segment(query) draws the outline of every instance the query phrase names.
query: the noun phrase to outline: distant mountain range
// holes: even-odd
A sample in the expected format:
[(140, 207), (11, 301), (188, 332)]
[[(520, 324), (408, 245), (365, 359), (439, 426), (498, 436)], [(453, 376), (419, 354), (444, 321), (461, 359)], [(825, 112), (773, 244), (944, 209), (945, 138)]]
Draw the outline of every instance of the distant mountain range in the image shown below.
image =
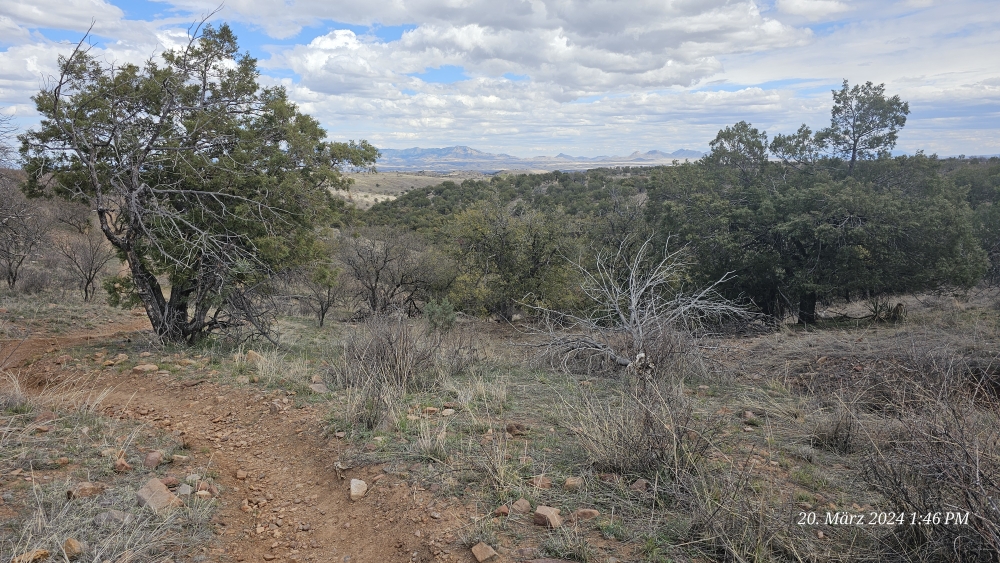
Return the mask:
[(681, 149), (670, 153), (654, 150), (643, 153), (637, 151), (627, 156), (576, 157), (561, 153), (554, 157), (536, 157), (522, 158), (506, 154), (496, 154), (484, 152), (465, 146), (436, 148), (381, 149), (382, 156), (375, 166), (382, 171), (430, 171), (443, 172), (463, 170), (468, 171), (493, 172), (503, 170), (583, 170), (592, 168), (622, 166), (647, 166), (669, 164), (674, 161), (700, 158), (705, 154), (696, 150)]

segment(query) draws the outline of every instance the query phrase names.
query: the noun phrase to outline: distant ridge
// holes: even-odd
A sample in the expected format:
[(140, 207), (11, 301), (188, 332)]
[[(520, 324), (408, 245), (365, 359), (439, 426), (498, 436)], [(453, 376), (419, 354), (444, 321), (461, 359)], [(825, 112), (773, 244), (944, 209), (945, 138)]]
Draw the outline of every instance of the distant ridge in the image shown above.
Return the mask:
[(645, 166), (670, 164), (675, 160), (700, 159), (705, 153), (687, 149), (680, 149), (670, 153), (654, 150), (643, 153), (636, 151), (627, 156), (576, 157), (562, 153), (554, 157), (536, 157), (522, 158), (505, 154), (486, 153), (467, 146), (454, 146), (441, 148), (381, 149), (382, 156), (377, 163), (377, 168), (383, 171), (472, 171), (491, 172), (503, 170), (529, 169), (534, 170), (583, 170), (591, 168), (619, 166)]

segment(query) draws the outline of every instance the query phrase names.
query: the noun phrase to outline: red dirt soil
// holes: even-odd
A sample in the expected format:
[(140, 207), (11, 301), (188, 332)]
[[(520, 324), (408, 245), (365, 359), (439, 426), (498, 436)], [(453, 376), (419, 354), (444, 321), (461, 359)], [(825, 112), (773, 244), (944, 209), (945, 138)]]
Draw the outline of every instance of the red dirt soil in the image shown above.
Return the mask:
[[(114, 337), (127, 337), (120, 326), (115, 333), (100, 334), (90, 333), (23, 341), (5, 363), (8, 370), (17, 374), (28, 393), (37, 394), (56, 385), (67, 391), (97, 392), (111, 390), (102, 403), (107, 415), (143, 420), (178, 436), (192, 453), (189, 463), (166, 465), (169, 474), (183, 480), (186, 475), (207, 466), (221, 487), (215, 519), (216, 536), (206, 553), (208, 561), (307, 561), (334, 562), (475, 561), (469, 550), (456, 542), (462, 528), (472, 523), (474, 507), (463, 506), (457, 498), (444, 499), (407, 482), (403, 473), (389, 473), (379, 465), (338, 471), (335, 465), (344, 446), (340, 440), (323, 435), (324, 409), (312, 405), (297, 409), (290, 401), (275, 414), (269, 404), (275, 398), (258, 389), (241, 389), (206, 381), (182, 380), (172, 375), (139, 375), (103, 370), (68, 379), (55, 358), (77, 345), (97, 345)], [(366, 496), (356, 503), (349, 500), (349, 480), (364, 479), (370, 487)], [(263, 507), (247, 510), (243, 501), (268, 500)], [(148, 322), (138, 321), (126, 330), (149, 329)], [(279, 517), (283, 520), (276, 537), (270, 524)]]

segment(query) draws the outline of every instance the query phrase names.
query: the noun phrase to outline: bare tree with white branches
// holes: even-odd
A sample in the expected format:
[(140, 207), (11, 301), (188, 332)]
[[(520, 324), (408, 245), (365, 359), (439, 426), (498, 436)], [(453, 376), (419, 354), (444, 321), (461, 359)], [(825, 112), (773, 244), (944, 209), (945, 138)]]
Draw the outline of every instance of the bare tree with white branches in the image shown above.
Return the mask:
[(582, 289), (591, 304), (588, 314), (571, 314), (536, 308), (548, 319), (543, 346), (552, 354), (560, 359), (565, 370), (575, 360), (604, 362), (620, 368), (651, 369), (671, 350), (677, 332), (692, 333), (729, 320), (749, 319), (753, 316), (746, 308), (721, 296), (715, 289), (730, 279), (729, 273), (707, 287), (690, 292), (683, 286), (688, 263), (685, 249), (670, 251), (665, 247), (661, 258), (651, 257), (653, 246), (652, 238), (648, 238), (635, 249), (631, 237), (624, 237), (616, 250), (599, 252), (593, 266), (589, 268), (579, 261), (573, 263), (583, 276)]

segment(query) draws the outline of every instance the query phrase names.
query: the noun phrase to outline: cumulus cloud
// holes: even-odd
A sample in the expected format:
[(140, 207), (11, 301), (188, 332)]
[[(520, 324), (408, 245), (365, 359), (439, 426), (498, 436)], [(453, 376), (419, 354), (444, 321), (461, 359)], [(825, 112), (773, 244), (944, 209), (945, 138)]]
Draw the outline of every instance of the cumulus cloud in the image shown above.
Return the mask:
[(777, 6), (780, 11), (790, 14), (804, 17), (811, 20), (817, 20), (825, 18), (831, 15), (837, 14), (848, 11), (850, 8), (843, 2), (836, 0), (778, 0)]
[[(284, 85), (304, 110), (318, 117), (334, 138), (366, 138), (383, 147), (466, 145), (514, 154), (601, 154), (644, 149), (704, 148), (719, 128), (745, 118), (771, 133), (793, 131), (802, 121), (819, 128), (829, 120), (830, 92), (845, 77), (853, 83), (871, 80), (911, 101), (912, 112), (899, 148), (924, 148), (944, 153), (1000, 152), (1000, 16), (988, 0), (957, 0), (947, 3), (924, 0), (776, 0), (772, 3), (749, 0), (506, 0), (369, 0), (361, 3), (336, 0), (228, 0), (214, 21), (232, 21), (249, 28), (268, 83)], [(174, 19), (153, 21), (131, 20), (107, 0), (17, 0), (0, 5), (0, 66), (0, 105), (16, 105), (19, 113), (66, 46), (44, 39), (37, 29), (50, 26), (79, 32), (96, 19), (95, 32), (108, 39), (94, 51), (114, 60), (140, 61), (185, 39), (188, 24), (218, 7), (216, 0), (164, 0), (164, 11)], [(426, 70), (455, 66), (455, 83), (440, 83), (422, 79)], [(396, 36), (379, 35), (381, 26), (405, 26)], [(260, 31), (274, 39), (275, 46), (261, 40)], [(59, 14), (57, 24), (39, 13)]]

